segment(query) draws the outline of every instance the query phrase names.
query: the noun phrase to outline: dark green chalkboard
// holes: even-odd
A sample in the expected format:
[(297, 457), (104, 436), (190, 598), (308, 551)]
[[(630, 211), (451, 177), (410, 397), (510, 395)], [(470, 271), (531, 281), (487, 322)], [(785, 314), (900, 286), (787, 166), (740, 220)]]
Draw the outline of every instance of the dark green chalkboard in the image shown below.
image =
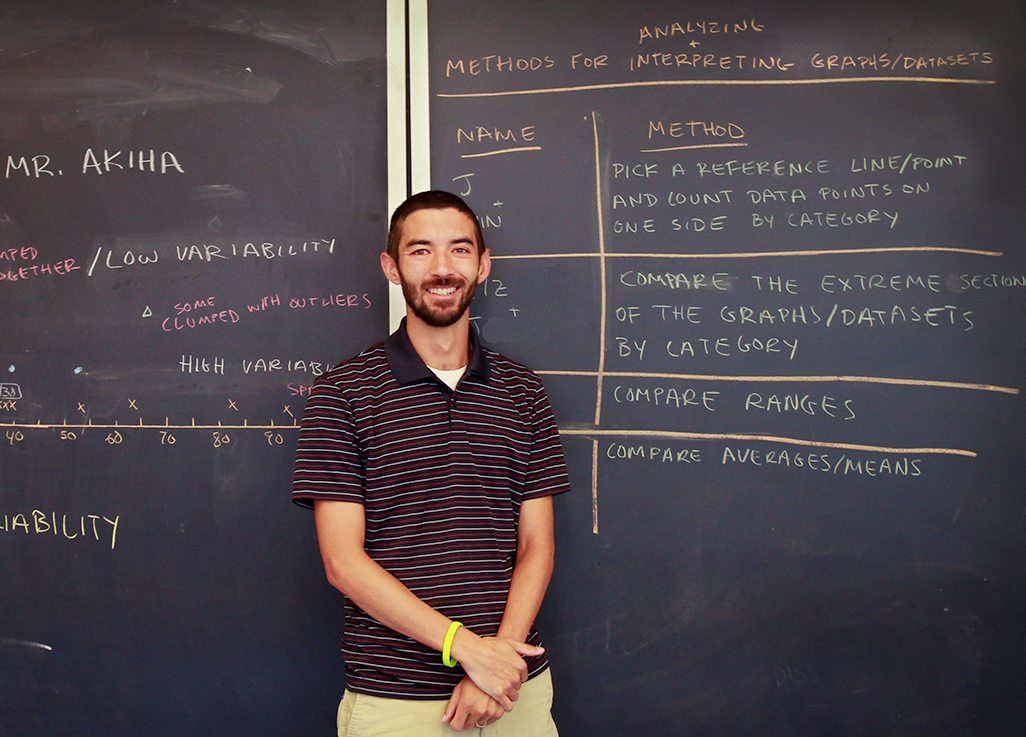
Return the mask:
[(1024, 427), (1026, 276), (1022, 124), (1024, 18), (1019, 3), (667, 3), (473, 3), (454, 0), (429, 3), (432, 185), (462, 192), (479, 213), (496, 260), (474, 320), (484, 339), (541, 373), (554, 404), (573, 475), (574, 493), (557, 501), (557, 572), (539, 624), (553, 660), (557, 721), (564, 735), (1013, 735), (1026, 729), (1023, 669), (1026, 641)]
[(0, 735), (330, 735), (344, 679), (337, 647), (340, 602), (323, 579), (310, 517), (296, 513), (288, 498), (296, 435), (306, 391), (319, 371), (374, 342), (386, 323), (386, 298), (376, 259), (385, 228), (384, 3), (180, 2), (3, 2), (0, 15), (0, 395)]

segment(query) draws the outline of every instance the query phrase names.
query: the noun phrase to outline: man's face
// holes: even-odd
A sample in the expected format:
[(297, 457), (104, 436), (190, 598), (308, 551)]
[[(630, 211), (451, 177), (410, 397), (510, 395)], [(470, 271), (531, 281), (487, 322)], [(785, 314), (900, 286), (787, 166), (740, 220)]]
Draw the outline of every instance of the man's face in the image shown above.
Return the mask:
[(418, 209), (403, 221), (398, 250), (398, 265), (383, 253), (382, 264), (390, 281), (401, 285), (406, 302), (415, 316), (431, 327), (448, 327), (463, 317), (472, 301), (477, 285), (487, 277), (490, 269), (489, 253), (479, 254), (475, 224), (470, 217), (454, 209)]

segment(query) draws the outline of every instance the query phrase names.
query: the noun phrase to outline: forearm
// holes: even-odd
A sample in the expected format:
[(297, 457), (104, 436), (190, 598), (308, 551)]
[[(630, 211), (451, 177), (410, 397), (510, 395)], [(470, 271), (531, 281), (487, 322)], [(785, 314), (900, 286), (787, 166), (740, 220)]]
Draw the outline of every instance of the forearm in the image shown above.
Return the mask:
[(378, 622), (435, 650), (442, 651), (445, 636), (451, 624), (452, 620), (428, 605), (361, 550), (352, 552), (342, 560), (331, 560), (325, 557), (325, 569), (329, 582), (357, 606)]
[(525, 641), (539, 611), (553, 571), (553, 556), (545, 551), (540, 550), (518, 557), (513, 574), (506, 606), (498, 631), (499, 636), (509, 637), (519, 641)]
[[(338, 502), (316, 502), (315, 517), (323, 562), (328, 580), (354, 604), (380, 623), (437, 651), (443, 651), (445, 640), (453, 625), (452, 620), (420, 599), (400, 581), (371, 558), (364, 549), (364, 515), (362, 505)], [(462, 664), (465, 670), (478, 686), (509, 709), (516, 698), (516, 691), (526, 674), (526, 667), (522, 656), (539, 654), (540, 649), (503, 638), (483, 638), (461, 627), (457, 629), (451, 643), (450, 655)]]
[(554, 566), (554, 546), (551, 496), (528, 501), (522, 507), (518, 540), (517, 555), (506, 605), (498, 632), (499, 635), (522, 641), (526, 639), (538, 613), (551, 578)]

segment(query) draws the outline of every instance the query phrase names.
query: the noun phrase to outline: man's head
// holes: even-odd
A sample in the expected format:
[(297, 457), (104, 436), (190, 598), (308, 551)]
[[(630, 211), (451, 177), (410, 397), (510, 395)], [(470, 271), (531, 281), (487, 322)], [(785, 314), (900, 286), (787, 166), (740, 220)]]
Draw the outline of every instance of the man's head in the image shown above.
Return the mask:
[(412, 196), (395, 211), (391, 221), (387, 253), (381, 255), (382, 267), (388, 279), (401, 287), (408, 306), (408, 318), (419, 320), (429, 327), (446, 328), (463, 318), (475, 293), (476, 285), (486, 278), (490, 269), (490, 254), (483, 244), (479, 223), (470, 208), (457, 196), (441, 191), (429, 191)]
[(408, 216), (417, 211), (425, 209), (435, 209), (439, 210), (451, 208), (466, 215), (475, 225), (476, 237), (479, 255), (483, 253), (486, 248), (480, 226), (475, 214), (465, 201), (455, 194), (440, 190), (428, 190), (411, 196), (396, 208), (391, 218), (386, 252), (398, 263), (398, 246), (402, 233), (403, 226)]

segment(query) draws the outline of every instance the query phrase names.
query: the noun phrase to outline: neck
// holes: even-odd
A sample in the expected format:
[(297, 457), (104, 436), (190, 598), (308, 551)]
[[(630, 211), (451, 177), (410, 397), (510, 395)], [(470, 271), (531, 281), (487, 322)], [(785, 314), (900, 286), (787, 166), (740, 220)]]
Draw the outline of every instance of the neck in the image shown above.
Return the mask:
[(469, 332), (470, 325), (469, 314), (464, 314), (455, 324), (442, 328), (436, 327), (426, 324), (408, 310), (406, 324), (407, 334), (415, 350), (427, 366), (441, 370), (455, 370), (468, 365), (470, 357)]

